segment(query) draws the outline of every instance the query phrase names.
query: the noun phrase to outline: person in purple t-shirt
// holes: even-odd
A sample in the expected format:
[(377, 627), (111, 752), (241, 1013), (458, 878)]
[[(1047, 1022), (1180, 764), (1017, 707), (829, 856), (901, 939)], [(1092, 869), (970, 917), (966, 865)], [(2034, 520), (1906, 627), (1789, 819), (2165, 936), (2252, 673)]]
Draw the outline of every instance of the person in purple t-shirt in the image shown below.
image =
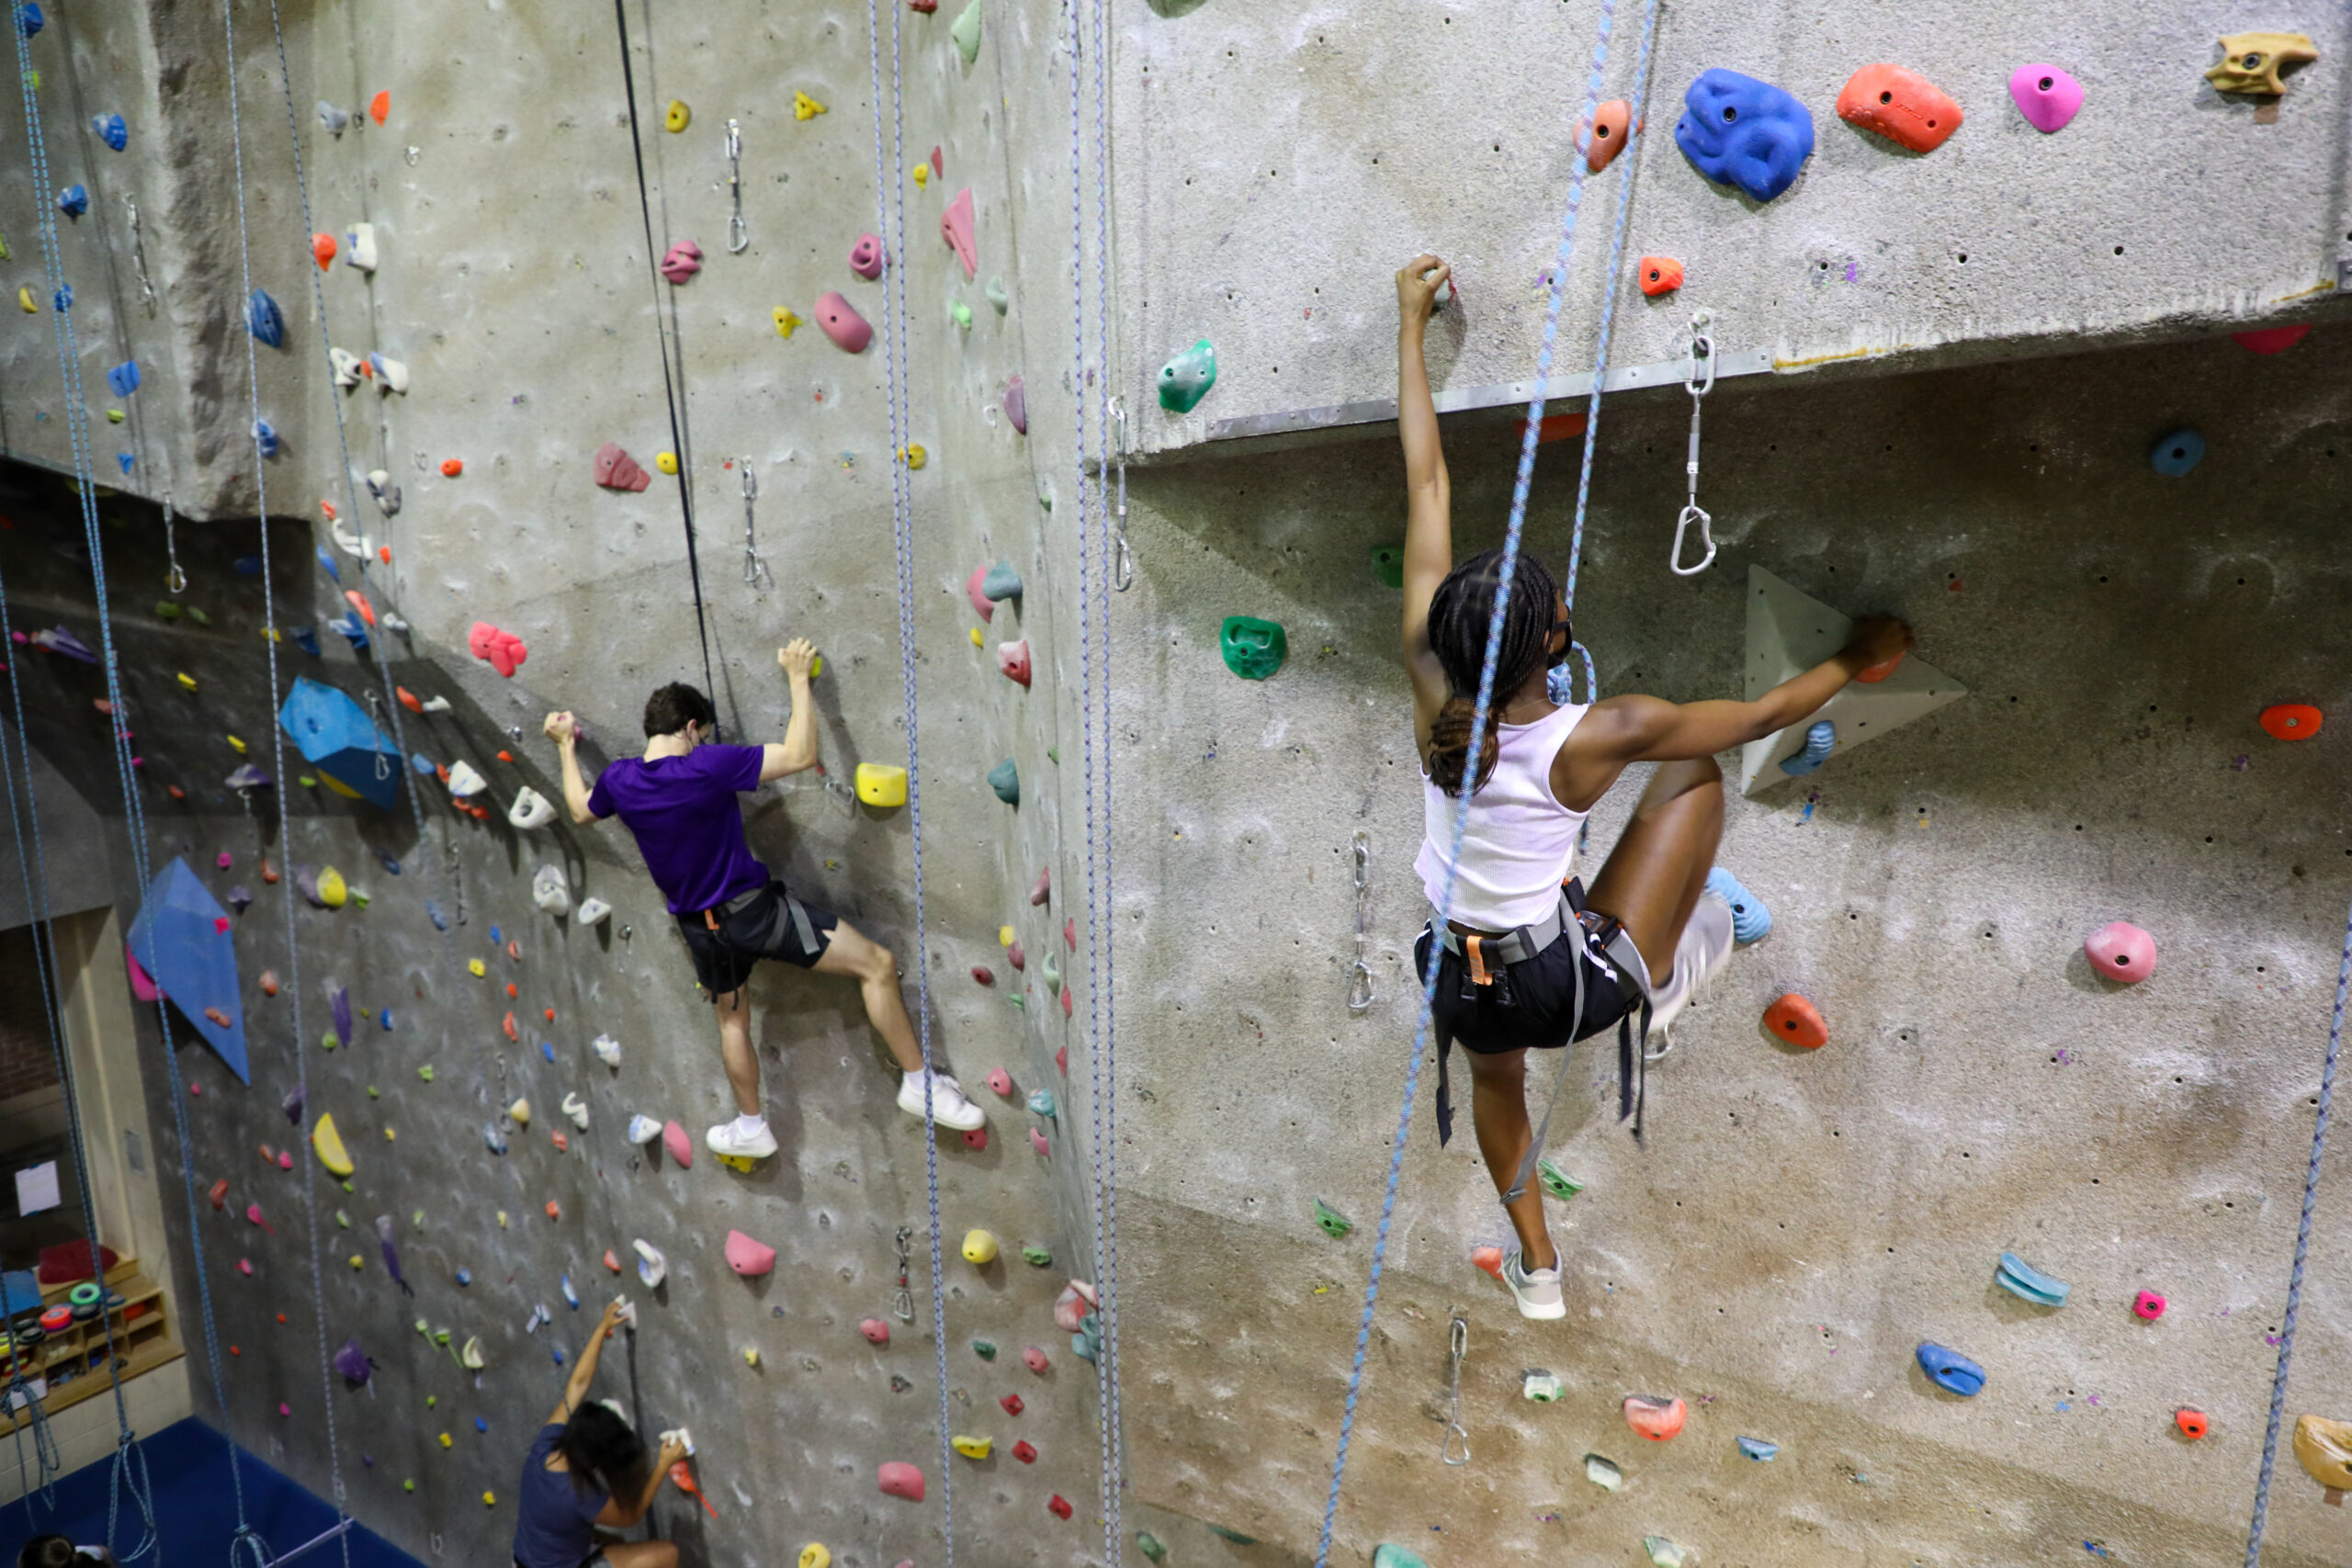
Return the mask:
[[(576, 721), (569, 711), (548, 715), (544, 729), (559, 745), (565, 798), (573, 820), (582, 825), (617, 815), (631, 832), (689, 947), (700, 986), (716, 1003), (722, 1055), (740, 1114), (736, 1121), (710, 1128), (707, 1142), (720, 1156), (763, 1158), (777, 1152), (760, 1099), (760, 1069), (751, 1041), (746, 984), (757, 961), (766, 957), (858, 981), (869, 1018), (904, 1072), (897, 1101), (912, 1117), (925, 1114), (925, 1072), (891, 953), (832, 913), (797, 898), (749, 852), (735, 795), (817, 764), (818, 751), (809, 680), (816, 649), (802, 638), (778, 651), (793, 703), (783, 743), (756, 747), (715, 744), (716, 712), (706, 694), (675, 682), (653, 692), (645, 707), (643, 758), (616, 761), (588, 787), (578, 766)], [(985, 1124), (985, 1115), (950, 1075), (934, 1071), (928, 1079), (931, 1111), (939, 1125), (969, 1132)]]

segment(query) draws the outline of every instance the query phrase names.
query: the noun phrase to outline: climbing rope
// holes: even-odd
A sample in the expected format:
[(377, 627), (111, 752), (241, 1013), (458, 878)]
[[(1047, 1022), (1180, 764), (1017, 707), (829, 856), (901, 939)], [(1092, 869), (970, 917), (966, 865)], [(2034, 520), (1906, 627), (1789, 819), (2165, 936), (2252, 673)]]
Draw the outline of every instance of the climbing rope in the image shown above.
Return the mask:
[(948, 1568), (955, 1562), (954, 1472), (945, 1341), (944, 1295), (924, 893), (915, 642), (912, 507), (907, 442), (904, 270), (903, 117), (899, 7), (891, 6), (891, 140), (887, 170), (883, 144), (879, 17), (876, 0), (868, 0), (870, 89), (874, 107), (877, 223), (892, 286), (884, 289), (884, 357), (889, 414), (893, 534), (900, 640), (903, 721), (906, 729), (909, 818), (911, 839), (919, 1036), (923, 1069), (924, 1137), (935, 1378), (937, 1384), (944, 1540)]
[[(1518, 565), (1545, 399), (1543, 389), (1549, 377), (1580, 210), (1590, 132), (1603, 86), (1616, 0), (1601, 0), (1555, 264), (1552, 269), (1544, 323), (1526, 422), (1470, 733), (1483, 734), (1492, 705), (1504, 625)], [(1340, 1429), (1316, 1556), (1317, 1568), (1328, 1565), (1407, 1144), (1412, 1122), (1441, 965), (1433, 950), (1424, 982), (1348, 1384)], [(1432, 923), (1450, 917), (1471, 800), (1476, 787), (1476, 770), (1466, 770), (1457, 799), (1442, 887)]]
[(2246, 1568), (2258, 1568), (2281, 1427), (2319, 1181), (2329, 1129), (2333, 1088), (2340, 1058), (2348, 992), (2352, 992), (2352, 912), (2347, 912), (2346, 931), (2340, 961), (2294, 1253), (2245, 1562)]

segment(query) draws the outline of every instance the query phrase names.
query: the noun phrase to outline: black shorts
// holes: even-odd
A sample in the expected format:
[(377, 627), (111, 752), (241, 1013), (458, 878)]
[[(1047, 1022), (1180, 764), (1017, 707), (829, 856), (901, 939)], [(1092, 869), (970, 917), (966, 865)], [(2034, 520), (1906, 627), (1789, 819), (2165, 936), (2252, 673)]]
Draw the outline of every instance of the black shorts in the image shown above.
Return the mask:
[(717, 915), (715, 931), (701, 913), (676, 916), (702, 987), (715, 998), (739, 991), (761, 959), (777, 959), (803, 968), (812, 967), (831, 944), (831, 935), (839, 923), (836, 914), (799, 900), (815, 940), (813, 946), (802, 941), (797, 922), (792, 918), (784, 883), (776, 879), (736, 909)]

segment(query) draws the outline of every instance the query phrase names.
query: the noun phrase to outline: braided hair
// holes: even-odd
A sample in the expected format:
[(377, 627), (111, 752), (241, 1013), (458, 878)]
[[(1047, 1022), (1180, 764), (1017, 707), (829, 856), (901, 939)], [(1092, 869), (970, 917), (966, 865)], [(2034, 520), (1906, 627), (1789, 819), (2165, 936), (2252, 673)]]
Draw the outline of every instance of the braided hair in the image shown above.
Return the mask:
[[(1476, 694), (1498, 595), (1504, 551), (1491, 548), (1455, 566), (1432, 596), (1428, 623), (1430, 643), (1448, 679), (1451, 694), (1432, 724), (1428, 763), (1430, 779), (1448, 794), (1459, 794), (1469, 761)], [(1484, 787), (1498, 762), (1500, 714), (1507, 701), (1548, 663), (1550, 638), (1559, 595), (1555, 578), (1540, 558), (1521, 553), (1505, 612), (1494, 689), (1484, 733), (1478, 737), (1475, 787)]]

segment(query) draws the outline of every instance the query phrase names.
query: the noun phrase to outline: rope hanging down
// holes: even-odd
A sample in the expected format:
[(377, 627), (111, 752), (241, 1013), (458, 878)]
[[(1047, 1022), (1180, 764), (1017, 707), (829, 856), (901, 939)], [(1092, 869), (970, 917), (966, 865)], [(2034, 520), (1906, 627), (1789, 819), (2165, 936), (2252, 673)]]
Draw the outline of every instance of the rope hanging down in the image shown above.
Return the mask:
[[(1557, 256), (1553, 268), (1544, 321), (1508, 524), (1470, 733), (1483, 734), (1493, 702), (1502, 634), (1519, 559), (1545, 399), (1542, 389), (1551, 371), (1563, 301), (1579, 219), (1590, 133), (1604, 82), (1615, 0), (1602, 0), (1578, 126)], [(1431, 962), (1421, 992), (1401, 1104), (1348, 1383), (1340, 1431), (1317, 1550), (1316, 1568), (1327, 1568), (1368, 1350), (1403, 1161), (1415, 1109), (1440, 966)], [(1457, 801), (1436, 920), (1450, 916), (1476, 776), (1473, 769), (1465, 774)]]
[(890, 435), (893, 535), (900, 638), (903, 717), (907, 739), (909, 820), (911, 837), (919, 1036), (923, 1069), (924, 1139), (935, 1379), (937, 1383), (944, 1540), (948, 1568), (955, 1564), (954, 1469), (944, 1327), (944, 1294), (925, 917), (915, 649), (912, 508), (907, 448), (904, 267), (904, 169), (899, 7), (892, 5), (890, 151), (886, 171), (881, 115), (880, 31), (876, 0), (869, 0), (870, 86), (874, 107), (877, 220), (892, 285), (884, 291), (883, 331)]

